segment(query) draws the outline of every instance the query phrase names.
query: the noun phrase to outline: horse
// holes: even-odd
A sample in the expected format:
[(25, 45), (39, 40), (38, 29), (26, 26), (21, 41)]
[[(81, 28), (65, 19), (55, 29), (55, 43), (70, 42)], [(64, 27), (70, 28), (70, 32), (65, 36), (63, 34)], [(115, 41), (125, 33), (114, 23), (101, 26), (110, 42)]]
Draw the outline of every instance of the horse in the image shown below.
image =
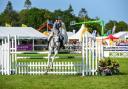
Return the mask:
[[(62, 23), (62, 29), (61, 27), (59, 34), (55, 28), (54, 28), (50, 31), (52, 31), (49, 37), (51, 38), (48, 38), (48, 56), (47, 69), (51, 68), (52, 71), (53, 65), (54, 60), (60, 49), (60, 35), (63, 36), (64, 40), (63, 39), (63, 44), (66, 44), (68, 41), (68, 37), (64, 23)], [(51, 57), (51, 56), (53, 53), (54, 55)]]

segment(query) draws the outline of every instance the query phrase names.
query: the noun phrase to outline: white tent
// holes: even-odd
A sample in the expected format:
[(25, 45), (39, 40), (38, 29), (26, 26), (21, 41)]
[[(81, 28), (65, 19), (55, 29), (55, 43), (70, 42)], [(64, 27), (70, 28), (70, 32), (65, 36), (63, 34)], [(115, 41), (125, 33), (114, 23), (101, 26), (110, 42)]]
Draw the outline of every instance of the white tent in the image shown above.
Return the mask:
[(124, 31), (120, 31), (122, 32), (115, 33), (113, 36), (120, 38), (124, 38), (128, 37), (128, 32)]
[(77, 33), (73, 35), (68, 38), (69, 40), (72, 39), (78, 39), (80, 42), (82, 39), (82, 35), (83, 33), (87, 35), (88, 37), (92, 37), (92, 34), (87, 31), (87, 29), (83, 23), (80, 29)]
[(76, 33), (71, 32), (67, 32), (68, 37), (69, 37), (75, 34)]
[(1, 39), (3, 37), (5, 37), (9, 35), (12, 37), (17, 36), (19, 40), (20, 39), (45, 39), (48, 37), (44, 35), (40, 32), (31, 27), (0, 27), (0, 35)]

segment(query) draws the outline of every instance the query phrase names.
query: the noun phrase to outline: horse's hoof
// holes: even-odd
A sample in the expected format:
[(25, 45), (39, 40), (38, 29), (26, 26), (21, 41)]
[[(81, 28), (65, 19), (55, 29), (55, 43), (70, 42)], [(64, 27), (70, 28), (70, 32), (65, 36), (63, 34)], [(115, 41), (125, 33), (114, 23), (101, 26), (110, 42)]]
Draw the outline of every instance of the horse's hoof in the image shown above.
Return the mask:
[(48, 71), (46, 71), (45, 70), (44, 75), (47, 75), (48, 73)]

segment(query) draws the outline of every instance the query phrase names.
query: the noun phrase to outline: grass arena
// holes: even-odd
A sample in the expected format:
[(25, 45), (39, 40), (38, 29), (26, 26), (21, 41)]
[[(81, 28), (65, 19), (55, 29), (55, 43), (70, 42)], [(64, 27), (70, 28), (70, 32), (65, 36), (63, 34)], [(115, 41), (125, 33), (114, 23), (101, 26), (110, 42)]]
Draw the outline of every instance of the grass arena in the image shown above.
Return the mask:
[[(111, 89), (127, 89), (128, 85), (127, 83), (128, 79), (128, 68), (127, 62), (128, 62), (127, 58), (113, 58), (113, 60), (117, 60), (120, 64), (120, 73), (119, 75), (107, 76), (89, 76), (81, 77), (78, 75), (55, 75), (51, 74), (47, 75), (29, 75), (25, 74), (21, 75), (13, 75), (5, 76), (7, 75), (0, 76), (0, 88), (3, 89), (22, 89), (33, 89), (37, 88), (42, 89), (49, 89), (49, 87), (52, 87), (52, 89), (59, 89), (57, 88), (66, 89), (86, 89), (84, 88), (93, 89), (108, 89), (108, 86)], [(80, 62), (78, 60), (71, 58), (70, 59), (56, 59), (56, 61), (61, 62), (63, 60), (63, 61), (72, 62), (76, 61)], [(19, 60), (19, 61), (26, 62), (30, 61), (33, 62), (37, 61), (42, 61), (42, 59), (40, 60), (36, 59), (32, 59), (28, 60), (28, 59)], [(45, 58), (44, 61), (46, 61)], [(100, 87), (99, 85), (100, 83)]]

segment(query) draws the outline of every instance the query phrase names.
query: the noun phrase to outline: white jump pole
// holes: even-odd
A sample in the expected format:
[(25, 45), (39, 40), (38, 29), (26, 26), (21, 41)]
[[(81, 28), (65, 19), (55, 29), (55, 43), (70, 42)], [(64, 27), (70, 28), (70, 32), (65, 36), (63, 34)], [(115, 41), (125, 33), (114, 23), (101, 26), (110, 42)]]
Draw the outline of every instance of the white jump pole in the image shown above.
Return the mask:
[(86, 46), (85, 45), (86, 48), (86, 75), (88, 75), (88, 40), (87, 35), (85, 36), (86, 40), (86, 44), (85, 42)]
[(82, 76), (85, 76), (85, 72), (84, 74), (85, 70), (84, 72), (85, 68), (84, 62), (85, 56), (85, 38), (83, 34), (82, 37), (83, 38), (82, 41)]
[(8, 70), (8, 75), (12, 74), (11, 73), (11, 66), (10, 53), (10, 35), (8, 35), (7, 40), (7, 60), (8, 64), (7, 62)]
[(95, 55), (95, 49), (94, 45), (95, 47), (95, 43), (92, 39), (92, 75), (94, 75), (94, 71), (95, 71), (94, 67), (94, 63), (95, 59), (94, 61)]
[[(15, 53), (14, 55), (15, 57), (14, 62), (15, 60), (14, 64), (15, 68), (14, 66), (16, 75), (17, 73), (17, 54)], [(14, 52), (16, 52), (17, 52), (17, 36), (14, 36), (14, 44), (15, 42), (14, 48)]]
[(4, 46), (3, 48), (4, 44), (3, 46), (4, 42), (4, 39), (2, 37), (2, 41), (1, 50), (1, 56), (2, 54), (1, 61), (1, 66), (2, 76), (4, 73)]

